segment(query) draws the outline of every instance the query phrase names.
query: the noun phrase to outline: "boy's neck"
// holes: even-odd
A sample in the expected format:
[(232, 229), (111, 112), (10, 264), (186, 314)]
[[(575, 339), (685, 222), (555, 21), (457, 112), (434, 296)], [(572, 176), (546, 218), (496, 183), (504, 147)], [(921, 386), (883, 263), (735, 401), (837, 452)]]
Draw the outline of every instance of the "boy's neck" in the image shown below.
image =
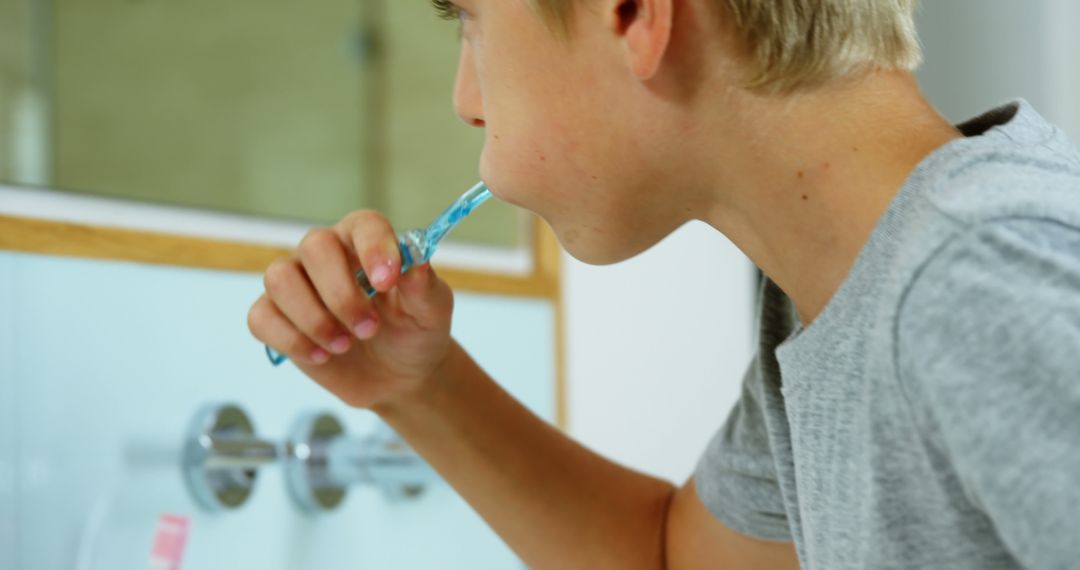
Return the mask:
[(725, 157), (725, 163), (704, 162), (706, 168), (716, 167), (712, 202), (704, 220), (730, 238), (792, 299), (805, 326), (814, 320), (839, 288), (881, 216), (919, 162), (937, 148), (962, 136), (924, 100), (913, 77), (909, 73), (877, 72), (849, 85), (783, 99), (750, 98), (736, 102), (738, 113), (725, 113), (724, 121), (741, 123), (734, 128), (748, 136), (737, 141), (719, 136), (719, 156)]

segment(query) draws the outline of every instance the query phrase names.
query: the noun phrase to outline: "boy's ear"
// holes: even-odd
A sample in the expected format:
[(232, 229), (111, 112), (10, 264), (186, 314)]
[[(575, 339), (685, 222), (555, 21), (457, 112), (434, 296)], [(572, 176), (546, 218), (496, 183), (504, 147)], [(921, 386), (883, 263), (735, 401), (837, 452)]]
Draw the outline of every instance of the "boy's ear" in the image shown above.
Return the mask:
[(615, 26), (615, 31), (623, 40), (635, 76), (642, 80), (651, 79), (657, 72), (670, 42), (673, 17), (673, 0), (610, 0), (605, 2), (610, 8)]

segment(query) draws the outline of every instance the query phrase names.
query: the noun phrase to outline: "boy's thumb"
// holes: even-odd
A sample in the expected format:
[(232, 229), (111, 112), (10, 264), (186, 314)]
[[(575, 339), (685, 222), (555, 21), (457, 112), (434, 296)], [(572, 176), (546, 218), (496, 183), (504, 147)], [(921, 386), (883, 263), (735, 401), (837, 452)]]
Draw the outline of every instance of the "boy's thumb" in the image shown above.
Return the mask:
[(452, 312), (453, 299), (451, 290), (447, 284), (439, 279), (429, 263), (411, 267), (398, 281), (397, 286), (400, 293), (399, 297), (402, 309), (411, 316), (422, 326), (426, 328), (441, 326), (449, 319)]

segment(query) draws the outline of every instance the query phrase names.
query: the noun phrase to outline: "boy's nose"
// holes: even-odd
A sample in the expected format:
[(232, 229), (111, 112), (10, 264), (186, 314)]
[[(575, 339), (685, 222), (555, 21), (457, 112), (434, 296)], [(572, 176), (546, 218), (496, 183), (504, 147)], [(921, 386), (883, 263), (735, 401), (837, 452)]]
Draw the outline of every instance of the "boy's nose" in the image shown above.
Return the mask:
[(476, 127), (485, 127), (485, 122), (483, 115), (483, 101), (476, 75), (475, 65), (467, 42), (462, 44), (458, 68), (453, 95), (453, 103), (455, 111), (466, 124)]

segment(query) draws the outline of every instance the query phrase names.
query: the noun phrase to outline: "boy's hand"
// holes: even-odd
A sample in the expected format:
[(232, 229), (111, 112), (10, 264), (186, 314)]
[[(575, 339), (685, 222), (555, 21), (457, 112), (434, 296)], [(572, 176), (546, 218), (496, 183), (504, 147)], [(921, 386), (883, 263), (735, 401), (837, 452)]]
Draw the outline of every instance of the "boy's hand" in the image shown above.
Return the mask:
[[(452, 290), (425, 264), (411, 268), (404, 276), (400, 274), (401, 259), (395, 234), (387, 219), (375, 211), (355, 211), (332, 227), (312, 230), (301, 242), (294, 256), (276, 261), (267, 269), (264, 279), (266, 291), (249, 309), (248, 326), (256, 338), (289, 357), (302, 371), (350, 405), (368, 408), (408, 396), (420, 388), (446, 359), (452, 342), (449, 334), (453, 303)], [(379, 294), (369, 300), (354, 278), (361, 266)]]

